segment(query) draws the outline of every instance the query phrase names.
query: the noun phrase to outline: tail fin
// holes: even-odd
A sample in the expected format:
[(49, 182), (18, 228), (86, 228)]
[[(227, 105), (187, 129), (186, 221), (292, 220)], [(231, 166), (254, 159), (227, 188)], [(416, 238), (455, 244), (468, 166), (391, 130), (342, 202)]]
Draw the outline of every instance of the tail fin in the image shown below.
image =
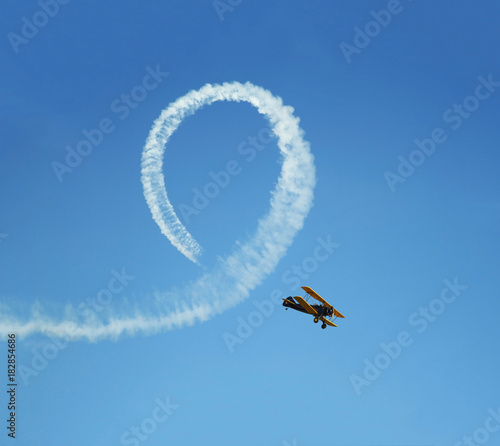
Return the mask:
[(283, 299), (284, 303), (283, 301), (283, 306), (286, 306), (286, 303), (297, 304), (297, 302), (292, 298), (294, 297), (290, 296), (285, 299)]

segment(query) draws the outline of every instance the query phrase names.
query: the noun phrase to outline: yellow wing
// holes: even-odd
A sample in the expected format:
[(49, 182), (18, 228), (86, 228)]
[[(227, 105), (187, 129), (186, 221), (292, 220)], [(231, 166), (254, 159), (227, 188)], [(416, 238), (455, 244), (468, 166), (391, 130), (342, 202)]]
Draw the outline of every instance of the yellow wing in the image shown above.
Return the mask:
[(305, 286), (301, 288), (308, 294), (326, 306), (331, 307), (333, 308), (333, 312), (335, 316), (341, 318), (345, 318), (345, 316), (333, 307), (333, 306), (320, 296), (313, 290), (309, 287)]
[(325, 306), (332, 307), (332, 305), (325, 300), (320, 296), (313, 290), (309, 287), (305, 286), (301, 288), (312, 297), (314, 298), (325, 305)]
[(345, 318), (345, 316), (339, 312), (339, 311), (334, 308), (333, 307), (333, 312), (335, 316), (341, 318)]
[(337, 327), (337, 325), (331, 321), (327, 319), (324, 317), (320, 317), (320, 320), (328, 325), (335, 327)]
[(316, 316), (318, 315), (318, 312), (306, 302), (303, 298), (299, 296), (295, 296), (294, 299), (298, 301), (301, 306), (310, 314)]

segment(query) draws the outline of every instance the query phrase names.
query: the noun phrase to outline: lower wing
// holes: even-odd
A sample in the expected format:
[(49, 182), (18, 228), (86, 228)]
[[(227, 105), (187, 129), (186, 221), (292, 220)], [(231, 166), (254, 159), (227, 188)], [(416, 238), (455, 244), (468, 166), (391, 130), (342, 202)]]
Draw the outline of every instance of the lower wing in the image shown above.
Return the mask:
[(337, 327), (337, 325), (333, 323), (333, 322), (329, 320), (324, 317), (321, 317), (320, 320), (328, 325), (335, 327)]

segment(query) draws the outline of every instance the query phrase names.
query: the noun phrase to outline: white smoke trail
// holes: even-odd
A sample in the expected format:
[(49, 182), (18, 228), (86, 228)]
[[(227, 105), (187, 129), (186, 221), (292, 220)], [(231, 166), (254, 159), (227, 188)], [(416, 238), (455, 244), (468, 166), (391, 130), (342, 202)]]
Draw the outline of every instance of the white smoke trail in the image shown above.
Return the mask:
[(20, 321), (0, 308), (0, 336), (5, 338), (8, 332), (14, 332), (21, 336), (42, 333), (74, 340), (84, 338), (92, 341), (107, 338), (115, 339), (122, 334), (133, 335), (139, 333), (147, 334), (191, 325), (197, 321), (204, 321), (239, 303), (272, 272), (300, 229), (312, 205), (315, 182), (315, 169), (308, 143), (303, 140), (298, 118), (294, 116), (292, 107), (284, 106), (281, 99), (274, 96), (268, 91), (249, 83), (244, 84), (233, 82), (220, 85), (206, 85), (199, 90), (190, 92), (167, 107), (155, 122), (145, 145), (142, 158), (142, 179), (145, 197), (155, 220), (163, 233), (181, 253), (196, 263), (203, 250), (179, 220), (168, 198), (162, 173), (163, 155), (166, 143), (183, 119), (202, 107), (217, 101), (244, 101), (249, 103), (268, 119), (274, 133), (278, 138), (278, 146), (283, 156), (283, 162), (278, 182), (271, 194), (270, 211), (259, 220), (254, 235), (245, 244), (239, 244), (229, 256), (218, 261), (212, 271), (204, 274), (197, 280), (182, 289), (175, 289), (157, 296), (155, 313), (147, 313), (143, 310), (126, 315), (107, 314), (100, 320), (91, 323), (77, 319), (74, 308), (67, 308), (65, 319), (57, 321), (37, 310), (28, 321)]

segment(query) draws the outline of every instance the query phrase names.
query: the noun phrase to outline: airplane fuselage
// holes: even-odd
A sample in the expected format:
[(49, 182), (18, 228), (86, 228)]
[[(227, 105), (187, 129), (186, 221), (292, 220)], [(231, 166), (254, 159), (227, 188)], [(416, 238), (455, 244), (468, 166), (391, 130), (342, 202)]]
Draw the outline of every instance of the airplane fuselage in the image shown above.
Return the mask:
[[(289, 296), (287, 299), (283, 300), (283, 306), (294, 309), (294, 310), (308, 314), (309, 314), (300, 304), (296, 303), (293, 297)], [(332, 309), (330, 306), (329, 308), (318, 304), (314, 304), (310, 306), (318, 312), (318, 317), (325, 316), (332, 316)]]

